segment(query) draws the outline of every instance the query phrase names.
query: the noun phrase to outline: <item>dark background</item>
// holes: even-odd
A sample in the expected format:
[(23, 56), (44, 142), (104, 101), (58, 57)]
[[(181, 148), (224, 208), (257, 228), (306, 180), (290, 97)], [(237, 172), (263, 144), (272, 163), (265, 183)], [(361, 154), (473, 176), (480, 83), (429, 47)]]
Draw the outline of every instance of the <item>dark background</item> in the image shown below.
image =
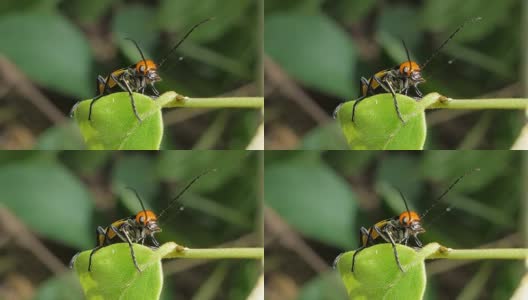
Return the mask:
[[(193, 248), (236, 247), (262, 247), (262, 221), (260, 209), (262, 186), (261, 154), (257, 152), (237, 151), (166, 151), (162, 153), (148, 152), (41, 152), (0, 153), (0, 254), (0, 299), (69, 299), (84, 299), (77, 278), (67, 265), (76, 252), (93, 248), (96, 244), (95, 230), (97, 226), (105, 227), (117, 220), (137, 213), (142, 208), (136, 198), (123, 188), (127, 186), (135, 188), (147, 206), (159, 214), (185, 185), (198, 175), (208, 170), (217, 169), (198, 180), (160, 220), (163, 232), (156, 236), (160, 243), (171, 241)], [(204, 260), (176, 259), (164, 261), (164, 278), (163, 299), (246, 299), (253, 288), (261, 272), (261, 260)]]
[[(519, 0), (490, 1), (470, 0), (465, 1), (407, 0), (388, 1), (370, 0), (334, 0), (292, 1), (266, 0), (265, 25), (266, 123), (267, 149), (348, 149), (338, 125), (330, 116), (340, 102), (356, 99), (359, 95), (359, 81), (361, 76), (369, 77), (379, 71), (390, 68), (406, 60), (405, 52), (401, 42), (403, 38), (411, 53), (411, 58), (420, 64), (424, 63), (448, 36), (461, 24), (476, 17), (482, 17), (482, 21), (467, 24), (422, 72), (427, 82), (419, 87), (425, 94), (434, 91), (453, 98), (502, 98), (523, 96), (520, 80), (524, 53), (521, 49), (527, 34), (521, 29), (522, 7)], [(522, 111), (467, 111), (439, 110), (428, 112), (427, 120), (429, 132), (425, 149), (510, 149), (525, 119)]]
[[(406, 209), (396, 188), (402, 189), (411, 209), (423, 214), (456, 178), (473, 169), (480, 167), (480, 171), (468, 174), (421, 220), (426, 232), (419, 237), (423, 243), (437, 242), (448, 247), (461, 249), (526, 247), (526, 238), (522, 232), (526, 225), (526, 196), (525, 190), (528, 156), (512, 151), (426, 151), (422, 152), (314, 151), (267, 151), (265, 159), (265, 233), (267, 242), (265, 271), (266, 281), (266, 300), (291, 300), (348, 299), (344, 287), (336, 271), (331, 269), (332, 262), (339, 253), (359, 248), (359, 228), (363, 226), (368, 228), (377, 222), (398, 215)], [(490, 260), (472, 261), (439, 260), (426, 262), (428, 280), (425, 299), (509, 299), (519, 285), (524, 272), (524, 262), (519, 260)]]
[[(147, 57), (159, 62), (176, 42), (196, 23), (210, 17), (215, 19), (199, 27), (173, 54), (159, 72), (163, 80), (157, 86), (160, 92), (172, 90), (191, 97), (240, 96), (262, 96), (260, 80), (261, 27), (258, 20), (259, 1), (250, 0), (204, 1), (183, 0), (135, 1), (119, 0), (69, 1), (47, 0), (4, 0), (0, 5), (0, 133), (0, 146), (5, 149), (81, 149), (83, 144), (77, 129), (67, 116), (73, 104), (80, 100), (92, 98), (96, 95), (96, 79), (98, 74), (105, 76), (114, 70), (136, 63), (141, 57), (127, 37), (136, 39)], [(163, 149), (213, 148), (228, 149), (244, 149), (254, 135), (260, 119), (260, 111), (252, 109), (174, 109), (166, 111), (164, 118), (166, 128)]]

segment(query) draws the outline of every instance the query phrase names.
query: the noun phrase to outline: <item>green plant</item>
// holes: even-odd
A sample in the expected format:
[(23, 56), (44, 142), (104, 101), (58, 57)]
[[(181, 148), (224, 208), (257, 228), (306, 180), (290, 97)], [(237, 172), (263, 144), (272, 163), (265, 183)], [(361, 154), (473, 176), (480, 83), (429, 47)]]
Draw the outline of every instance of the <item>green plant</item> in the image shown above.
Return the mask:
[(263, 98), (186, 98), (182, 101), (180, 96), (174, 92), (166, 92), (154, 101), (150, 97), (137, 93), (133, 93), (136, 108), (143, 121), (138, 121), (133, 113), (128, 93), (122, 92), (108, 95), (101, 98), (93, 105), (91, 121), (88, 117), (91, 99), (85, 100), (79, 103), (74, 112), (74, 116), (89, 149), (116, 150), (152, 150), (160, 148), (163, 135), (163, 122), (161, 110), (164, 108), (177, 107), (216, 108), (220, 107), (259, 108), (263, 106)]
[(392, 245), (385, 243), (366, 248), (361, 254), (356, 256), (355, 269), (353, 274), (351, 270), (352, 258), (355, 251), (345, 252), (339, 259), (337, 267), (349, 295), (350, 299), (401, 299), (416, 300), (423, 299), (426, 287), (427, 279), (425, 267), (425, 260), (442, 258), (471, 260), (476, 259), (528, 259), (528, 249), (487, 249), (457, 250), (446, 248), (436, 243), (431, 243), (416, 251), (411, 248), (397, 244), (398, 255), (405, 272), (401, 272), (396, 265)]
[(159, 299), (163, 284), (163, 276), (161, 260), (165, 258), (198, 258), (203, 259), (240, 258), (262, 259), (265, 251), (261, 248), (202, 249), (189, 249), (170, 242), (162, 245), (156, 250), (137, 244), (133, 244), (134, 252), (141, 272), (138, 272), (132, 262), (129, 246), (124, 242), (101, 248), (93, 257), (91, 271), (88, 271), (88, 263), (91, 250), (81, 252), (75, 261), (74, 266), (87, 299), (142, 299), (146, 300)]
[(422, 150), (426, 141), (427, 131), (425, 110), (442, 108), (449, 109), (463, 109), (467, 110), (484, 109), (528, 109), (528, 99), (517, 99), (513, 98), (501, 99), (455, 99), (447, 98), (437, 93), (430, 93), (418, 101), (406, 96), (397, 94), (398, 103), (405, 123), (401, 122), (396, 114), (392, 94), (380, 94), (367, 98), (357, 105), (354, 123), (351, 118), (354, 100), (343, 104), (338, 112), (337, 117), (350, 148), (357, 150)]

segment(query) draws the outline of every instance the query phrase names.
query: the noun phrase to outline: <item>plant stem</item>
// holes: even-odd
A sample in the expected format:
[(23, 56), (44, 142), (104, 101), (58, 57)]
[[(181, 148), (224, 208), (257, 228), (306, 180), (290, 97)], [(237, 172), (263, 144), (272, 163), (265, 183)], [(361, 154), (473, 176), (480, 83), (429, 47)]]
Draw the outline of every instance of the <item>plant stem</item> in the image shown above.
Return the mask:
[(447, 101), (441, 101), (440, 99), (431, 105), (426, 108), (429, 109), (436, 109), (440, 108), (473, 110), (476, 109), (524, 109), (528, 108), (528, 99), (516, 98), (509, 98), (487, 99), (447, 99)]
[(186, 248), (182, 251), (176, 249), (163, 257), (166, 258), (183, 258), (206, 259), (262, 259), (264, 256), (264, 248), (221, 248), (199, 249), (194, 249)]
[(181, 99), (182, 96), (174, 92), (166, 92), (156, 100), (160, 106), (168, 108), (175, 107), (198, 108), (262, 108), (264, 104), (264, 97), (230, 97), (208, 98), (189, 98)]
[(528, 259), (528, 249), (510, 248), (505, 248), (503, 249), (449, 249), (449, 251), (442, 251), (440, 250), (427, 257), (429, 259), (436, 259), (440, 258), (453, 259), (469, 260), (484, 259)]

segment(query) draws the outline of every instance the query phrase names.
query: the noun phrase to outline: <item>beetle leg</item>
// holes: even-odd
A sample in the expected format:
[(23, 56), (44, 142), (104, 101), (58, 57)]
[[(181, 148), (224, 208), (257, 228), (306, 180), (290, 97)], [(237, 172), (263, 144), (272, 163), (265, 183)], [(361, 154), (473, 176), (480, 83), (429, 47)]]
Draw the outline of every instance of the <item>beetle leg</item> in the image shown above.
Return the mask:
[[(99, 100), (104, 94), (105, 96), (105, 92), (109, 92), (108, 88), (108, 84), (110, 80), (106, 80), (101, 76), (99, 74), (97, 81), (99, 82), (98, 86), (99, 88), (99, 84), (103, 83), (104, 81), (103, 91), (104, 92), (102, 92), (91, 100), (89, 108), (88, 120), (92, 121), (91, 120), (92, 110), (93, 106), (97, 100)], [(98, 87), (98, 93), (99, 91), (100, 93), (99, 89)]]
[(132, 255), (133, 262), (136, 268), (139, 272), (142, 272), (137, 263), (136, 259), (135, 254), (132, 243), (129, 236), (128, 235), (127, 231), (123, 231), (123, 233), (129, 246), (131, 253), (131, 257)]
[(112, 77), (115, 81), (121, 88), (129, 93), (130, 98), (133, 110), (134, 113), (139, 122), (142, 122), (142, 120), (139, 115), (137, 111), (131, 88), (130, 87), (127, 81), (128, 80), (122, 80), (122, 82), (118, 81), (113, 74)]
[(127, 228), (123, 228), (123, 226), (122, 226), (118, 228), (112, 225), (111, 226), (111, 227), (119, 238), (125, 242), (127, 242), (130, 248), (133, 261), (134, 264), (136, 268), (140, 273), (141, 271), (141, 270), (137, 264), (135, 253), (133, 249), (132, 242), (128, 234), (128, 226)]
[(151, 234), (150, 236), (152, 243), (156, 246), (154, 247), (159, 247), (160, 245), (159, 243), (155, 238), (153, 234)]
[(122, 227), (118, 228), (112, 225), (110, 227), (120, 239), (124, 242), (128, 241), (127, 240), (126, 237), (121, 233), (125, 231), (127, 231), (120, 228)]
[(405, 272), (403, 268), (400, 263), (399, 258), (396, 247), (396, 244), (393, 238), (391, 233), (386, 228), (383, 232), (376, 227), (374, 227), (378, 234), (381, 236), (391, 244), (392, 246), (396, 262), (396, 263), (401, 271), (404, 272)]
[[(374, 242), (371, 235), (372, 235), (373, 229), (376, 226), (372, 226), (367, 232), (367, 229), (363, 227), (360, 228), (360, 239), (361, 247), (356, 250), (353, 255), (352, 261), (351, 272), (354, 272), (355, 260), (357, 255), (368, 246), (370, 241), (371, 246)], [(363, 245), (362, 236), (366, 235), (367, 239), (365, 243)]]
[[(91, 271), (92, 257), (95, 253), (96, 252), (104, 246), (109, 244), (108, 235), (107, 236), (108, 231), (103, 228), (104, 227), (98, 226), (96, 230), (96, 242), (97, 246), (93, 249), (92, 250), (90, 254), (89, 259), (88, 271)], [(102, 243), (100, 242), (99, 238), (100, 234), (104, 236), (104, 239)], [(69, 267), (72, 267), (73, 261), (76, 257), (78, 254), (72, 259), (71, 263), (70, 261), (71, 266)]]
[(101, 245), (99, 245), (93, 249), (92, 250), (90, 254), (89, 259), (88, 271), (90, 272), (91, 270), (92, 257), (95, 253), (96, 252), (104, 246)]
[[(105, 245), (107, 241), (107, 232), (104, 227), (98, 226), (96, 230), (96, 244), (101, 245)], [(101, 235), (105, 236), (104, 237), (103, 243), (100, 242), (99, 237)]]
[(396, 111), (397, 114), (402, 123), (405, 123), (399, 109), (399, 106), (397, 101), (396, 94), (392, 86), (388, 81), (387, 84), (391, 92), (393, 98), (394, 104)]
[(363, 89), (362, 87), (360, 93), (362, 96), (354, 102), (354, 106), (352, 108), (352, 124), (354, 121), (354, 117), (356, 114), (356, 106), (362, 101), (370, 94), (371, 95), (375, 95), (376, 93), (372, 87), (372, 83), (375, 79), (379, 84), (380, 80), (379, 82), (380, 79), (375, 75), (369, 80), (364, 77), (361, 77), (360, 82), (360, 87), (361, 87), (366, 84), (367, 88), (367, 89), (364, 95), (363, 94)]
[(154, 83), (151, 83), (150, 85), (152, 92), (156, 95), (154, 96), (158, 96), (160, 95), (159, 91), (155, 88)]
[[(375, 77), (376, 81), (379, 79), (375, 76), (374, 76), (369, 80), (365, 79), (367, 78), (361, 77), (360, 82), (360, 88), (362, 85), (366, 85), (367, 87), (365, 94), (354, 102), (352, 113), (352, 117), (351, 118), (352, 122), (354, 122), (355, 113), (356, 109), (356, 106), (369, 95), (369, 91), (371, 96), (372, 95), (376, 94), (372, 87), (372, 83)], [(363, 94), (363, 91), (361, 87), (361, 94)]]
[(423, 246), (422, 242), (420, 241), (416, 235), (414, 236), (413, 236), (417, 246), (420, 248), (424, 247)]
[(393, 250), (395, 256), (396, 262), (399, 268), (402, 272), (405, 272), (399, 260), (399, 257), (397, 252), (396, 245), (392, 237), (392, 234), (389, 232), (386, 233), (391, 241), (391, 243)]
[(414, 87), (415, 93), (416, 93), (418, 97), (422, 98), (423, 96), (422, 92), (418, 89), (417, 85), (412, 86)]
[[(367, 90), (364, 96), (367, 96), (369, 93), (370, 91), (370, 95), (375, 95), (375, 92), (373, 88), (372, 87), (372, 80), (369, 80), (364, 77), (361, 77), (360, 81), (361, 83), (362, 84), (367, 86)], [(362, 90), (361, 93), (359, 94), (362, 94)]]
[(396, 94), (393, 88), (391, 83), (387, 80), (386, 80), (383, 82), (376, 77), (373, 77), (383, 89), (391, 93), (393, 98), (394, 104), (396, 111), (397, 114), (402, 123), (405, 123), (401, 115), (396, 97)]

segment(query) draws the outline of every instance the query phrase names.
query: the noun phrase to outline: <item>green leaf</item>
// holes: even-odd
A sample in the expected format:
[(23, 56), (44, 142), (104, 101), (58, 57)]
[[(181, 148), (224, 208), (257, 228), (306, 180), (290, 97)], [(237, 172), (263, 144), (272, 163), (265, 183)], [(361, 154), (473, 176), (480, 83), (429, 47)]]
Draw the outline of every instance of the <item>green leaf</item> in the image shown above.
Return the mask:
[(141, 273), (137, 270), (133, 263), (130, 249), (128, 243), (120, 243), (108, 246), (102, 248), (95, 253), (92, 258), (91, 272), (88, 271), (89, 258), (91, 250), (82, 252), (76, 259), (74, 266), (82, 286), (87, 299), (109, 300), (120, 299), (126, 299), (130, 300), (137, 299), (147, 300), (159, 298), (163, 284), (163, 276), (161, 262), (162, 254), (158, 251), (154, 251), (147, 247), (137, 244), (133, 244), (134, 251)]
[(84, 149), (85, 145), (79, 132), (76, 125), (72, 122), (69, 123), (58, 125), (47, 129), (39, 136), (36, 144), (34, 149), (43, 150), (75, 150)]
[(113, 93), (99, 99), (93, 106), (91, 121), (88, 120), (88, 115), (91, 99), (82, 101), (77, 107), (74, 113), (75, 118), (87, 145), (89, 149), (120, 150), (148, 150), (159, 149), (163, 133), (163, 126), (161, 108), (155, 100), (142, 94), (134, 93), (134, 99), (138, 112), (143, 122), (139, 122), (133, 111), (129, 95), (125, 92), (120, 93)]
[(391, 94), (380, 94), (364, 99), (356, 108), (354, 123), (351, 119), (354, 101), (350, 101), (342, 105), (337, 116), (344, 134), (351, 149), (358, 150), (422, 150), (424, 145), (427, 131), (425, 119), (425, 105), (418, 101), (406, 96), (397, 94), (397, 99), (400, 111), (405, 123), (401, 122), (397, 115)]
[(0, 35), (2, 39), (0, 46), (0, 52), (16, 64), (22, 71), (39, 84), (57, 91), (80, 97), (85, 97), (89, 95), (92, 89), (93, 80), (90, 76), (91, 62), (90, 48), (88, 43), (81, 32), (67, 19), (61, 15), (49, 13), (45, 14), (29, 13), (8, 15), (0, 17)]
[(508, 172), (512, 167), (520, 163), (513, 152), (508, 150), (502, 151), (493, 151), (493, 155), (489, 155), (489, 152), (481, 151), (471, 151), (470, 155), (459, 155), (462, 153), (470, 153), (457, 151), (452, 152), (448, 151), (429, 151), (424, 154), (420, 168), (425, 177), (429, 178), (438, 182), (442, 182), (446, 187), (458, 177), (479, 167), (481, 171), (468, 174), (462, 181), (457, 184), (455, 191), (463, 191), (467, 193), (476, 192), (483, 189)]
[(303, 138), (300, 148), (304, 150), (315, 150), (319, 149), (332, 150), (343, 150), (348, 148), (345, 140), (342, 134), (338, 124), (334, 122), (328, 122), (327, 124), (317, 127), (306, 134)]
[[(162, 0), (159, 9), (158, 21), (164, 30), (177, 31), (182, 35), (195, 24), (209, 17), (215, 17), (213, 21), (203, 26), (208, 28), (195, 31), (189, 38), (194, 41), (211, 41), (219, 38), (229, 30), (241, 24), (241, 20), (249, 15), (254, 15), (254, 10), (248, 9), (252, 3), (251, 1), (229, 0), (220, 1), (212, 0), (203, 0), (198, 2), (193, 0), (182, 0), (176, 1), (166, 0)], [(173, 12), (185, 12), (175, 17)]]
[(37, 300), (80, 300), (84, 299), (80, 285), (76, 277), (73, 273), (67, 272), (58, 276), (50, 278), (40, 285), (36, 294), (32, 299)]
[[(155, 18), (154, 9), (143, 5), (130, 5), (118, 10), (112, 22), (112, 31), (116, 38), (116, 42), (122, 50), (125, 55), (130, 59), (131, 63), (136, 63), (142, 59), (140, 54), (132, 42), (125, 38), (130, 38), (137, 41), (144, 54), (147, 59), (151, 58), (157, 61), (157, 59), (150, 55), (159, 38), (159, 34), (156, 30), (155, 25)], [(137, 22), (137, 20), (142, 20), (142, 22)]]
[[(492, 32), (496, 31), (497, 27), (508, 22), (512, 15), (515, 14), (515, 7), (518, 2), (514, 0), (492, 1), (488, 2), (484, 7), (480, 0), (466, 0), (462, 6), (458, 0), (448, 0), (442, 1), (426, 0), (421, 11), (422, 15), (422, 19), (426, 27), (434, 31), (444, 30), (448, 34), (467, 21), (477, 17), (483, 18), (479, 22), (469, 23), (464, 28), (456, 37), (457, 40), (476, 41), (481, 40)], [(446, 16), (442, 18), (437, 18), (437, 16)]]
[(414, 55), (413, 49), (416, 49), (420, 42), (423, 42), (423, 29), (417, 15), (417, 9), (411, 6), (405, 5), (392, 5), (382, 10), (378, 19), (376, 28), (378, 29), (375, 36), (377, 42), (385, 51), (395, 64), (399, 64), (407, 60), (407, 56), (406, 51), (402, 44), (402, 38), (404, 38), (405, 43), (409, 50), (411, 59), (423, 61), (428, 57), (421, 58)]
[(211, 192), (219, 189), (230, 180), (237, 177), (244, 170), (244, 166), (251, 157), (247, 151), (239, 150), (235, 151), (231, 150), (220, 150), (218, 151), (180, 151), (162, 152), (157, 165), (157, 175), (164, 180), (177, 180), (185, 182), (198, 175), (206, 171), (216, 169), (217, 171), (201, 178), (199, 183), (193, 187), (193, 191)]
[(156, 165), (151, 156), (146, 156), (140, 153), (134, 154), (120, 157), (114, 164), (112, 172), (112, 189), (114, 194), (119, 195), (121, 200), (124, 204), (131, 212), (135, 213), (141, 210), (140, 204), (135, 195), (129, 191), (125, 191), (126, 187), (131, 187), (139, 193), (147, 208), (159, 190), (159, 180), (156, 173)]
[[(403, 202), (399, 194), (398, 190), (402, 191), (412, 209), (414, 203), (419, 199), (424, 187), (422, 183), (423, 177), (421, 172), (420, 165), (417, 160), (417, 157), (408, 155), (404, 153), (399, 153), (387, 157), (380, 161), (376, 173), (376, 189), (381, 197), (397, 215), (406, 209), (403, 206)], [(406, 176), (401, 176), (401, 174), (406, 174)], [(395, 201), (390, 201), (392, 197)]]
[[(335, 2), (335, 8), (331, 7), (328, 9), (332, 9), (332, 14), (338, 15), (339, 21), (345, 24), (353, 24), (360, 21), (363, 18), (374, 8), (376, 4), (376, 0), (359, 0), (355, 1), (341, 1)], [(382, 13), (386, 10), (383, 8)]]
[(330, 271), (330, 272), (323, 273), (316, 277), (315, 277), (303, 285), (301, 290), (297, 299), (302, 300), (340, 299), (346, 299), (346, 291), (341, 284), (337, 275), (335, 272)]
[(325, 15), (305, 15), (282, 13), (275, 13), (266, 17), (265, 24), (265, 35), (264, 39), (265, 51), (289, 74), (296, 79), (309, 86), (338, 96), (345, 97), (354, 93), (355, 89), (354, 84), (357, 80), (353, 77), (356, 60), (356, 48), (345, 32), (335, 22)]
[(306, 236), (339, 247), (348, 248), (356, 243), (349, 229), (353, 228), (356, 205), (355, 196), (343, 178), (337, 175), (334, 171), (321, 161), (297, 160), (266, 165), (265, 180), (265, 202), (275, 210), (293, 227)]
[(41, 160), (30, 159), (19, 163), (11, 163), (0, 167), (0, 189), (2, 193), (1, 203), (11, 210), (32, 229), (46, 237), (73, 247), (84, 248), (92, 244), (92, 234), (91, 217), (93, 206), (90, 196), (79, 180), (57, 162), (50, 160)]
[[(64, 7), (60, 7), (69, 13), (67, 14), (73, 18), (84, 24), (90, 23), (92, 24), (97, 22), (99, 18), (103, 18), (105, 13), (106, 13), (111, 9), (111, 5), (116, 2), (113, 0), (95, 0), (91, 1), (75, 0), (73, 1), (68, 1)], [(122, 10), (120, 9), (118, 12)]]
[(351, 272), (352, 260), (355, 251), (346, 252), (340, 256), (337, 266), (341, 277), (351, 299), (404, 299), (409, 300), (422, 299), (425, 291), (426, 283), (426, 277), (424, 260), (425, 256), (411, 248), (401, 245), (396, 245), (399, 259), (402, 266), (405, 272), (401, 272), (396, 263), (392, 246), (388, 243), (371, 246), (363, 250), (356, 256), (354, 269), (354, 273)]

